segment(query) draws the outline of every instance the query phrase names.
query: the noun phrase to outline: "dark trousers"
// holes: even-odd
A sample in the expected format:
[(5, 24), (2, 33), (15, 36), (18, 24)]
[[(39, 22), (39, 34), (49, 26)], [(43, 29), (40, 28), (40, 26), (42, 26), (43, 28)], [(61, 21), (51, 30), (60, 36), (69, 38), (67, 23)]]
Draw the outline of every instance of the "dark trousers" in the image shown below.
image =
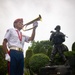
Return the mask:
[(53, 49), (51, 53), (51, 61), (54, 61), (54, 57), (58, 52), (60, 56), (61, 56), (64, 61), (66, 61), (66, 58), (64, 54), (63, 55), (62, 46), (61, 44), (59, 45), (55, 45), (54, 44)]
[(24, 59), (23, 52), (14, 50), (10, 50), (10, 54), (11, 60), (8, 64), (9, 75), (23, 75), (24, 69)]

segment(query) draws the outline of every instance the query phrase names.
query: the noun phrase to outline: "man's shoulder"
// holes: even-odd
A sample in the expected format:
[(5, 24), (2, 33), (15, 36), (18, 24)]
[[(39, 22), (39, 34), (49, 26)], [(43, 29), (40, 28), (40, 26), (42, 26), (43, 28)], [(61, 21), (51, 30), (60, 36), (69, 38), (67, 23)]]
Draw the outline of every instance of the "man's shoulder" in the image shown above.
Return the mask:
[(8, 32), (11, 31), (9, 32), (16, 30), (14, 28), (11, 28), (7, 29), (7, 33)]
[(14, 28), (8, 28), (10, 29), (6, 29), (9, 30), (14, 30)]

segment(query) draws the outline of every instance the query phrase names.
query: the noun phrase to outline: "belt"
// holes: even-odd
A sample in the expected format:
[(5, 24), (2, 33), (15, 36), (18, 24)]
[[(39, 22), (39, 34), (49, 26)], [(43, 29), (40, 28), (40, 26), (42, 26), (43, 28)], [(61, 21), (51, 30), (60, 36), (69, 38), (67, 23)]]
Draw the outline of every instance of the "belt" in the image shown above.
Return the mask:
[(23, 51), (23, 49), (16, 47), (9, 47), (9, 49), (11, 49), (19, 51)]

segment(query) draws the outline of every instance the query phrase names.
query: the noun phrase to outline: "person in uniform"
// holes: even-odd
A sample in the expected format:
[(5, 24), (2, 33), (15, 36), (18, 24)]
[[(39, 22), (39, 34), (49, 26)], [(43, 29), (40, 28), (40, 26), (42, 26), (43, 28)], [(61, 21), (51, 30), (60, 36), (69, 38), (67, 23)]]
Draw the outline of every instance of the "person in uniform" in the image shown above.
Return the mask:
[(38, 28), (38, 23), (36, 20), (33, 24), (33, 28), (34, 27), (32, 31), (31, 37), (21, 34), (23, 33), (20, 31), (23, 27), (23, 19), (21, 18), (19, 18), (15, 20), (13, 24), (14, 28), (11, 28), (7, 30), (3, 41), (3, 49), (5, 53), (5, 60), (9, 61), (8, 62), (8, 69), (9, 73), (7, 74), (12, 75), (23, 75), (24, 71), (24, 57), (23, 52), (24, 42), (26, 42), (33, 41), (35, 36), (36, 31), (35, 33), (37, 26)]
[(65, 63), (66, 66), (67, 62), (66, 64), (67, 60), (64, 54), (63, 53), (62, 47), (62, 43), (65, 42), (65, 34), (61, 32), (60, 33), (61, 28), (60, 25), (57, 25), (55, 28), (56, 32), (52, 31), (50, 32), (52, 33), (50, 37), (50, 41), (51, 41), (53, 45), (53, 49), (51, 53), (50, 59), (50, 63), (52, 63), (49, 65), (52, 65), (54, 60), (54, 57), (58, 52), (60, 56), (61, 56)]

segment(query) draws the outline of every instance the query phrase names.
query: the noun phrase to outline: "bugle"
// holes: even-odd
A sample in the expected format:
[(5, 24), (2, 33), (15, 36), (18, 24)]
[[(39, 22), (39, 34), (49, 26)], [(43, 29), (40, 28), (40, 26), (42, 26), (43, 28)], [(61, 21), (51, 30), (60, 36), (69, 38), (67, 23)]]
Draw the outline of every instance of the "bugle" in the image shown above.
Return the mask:
[[(23, 25), (23, 31), (27, 31), (33, 29), (34, 27), (27, 29), (26, 28), (26, 27), (36, 21), (41, 21), (42, 18), (40, 14), (39, 17), (38, 17), (31, 21)], [(25, 29), (24, 30), (24, 28), (25, 28)]]

